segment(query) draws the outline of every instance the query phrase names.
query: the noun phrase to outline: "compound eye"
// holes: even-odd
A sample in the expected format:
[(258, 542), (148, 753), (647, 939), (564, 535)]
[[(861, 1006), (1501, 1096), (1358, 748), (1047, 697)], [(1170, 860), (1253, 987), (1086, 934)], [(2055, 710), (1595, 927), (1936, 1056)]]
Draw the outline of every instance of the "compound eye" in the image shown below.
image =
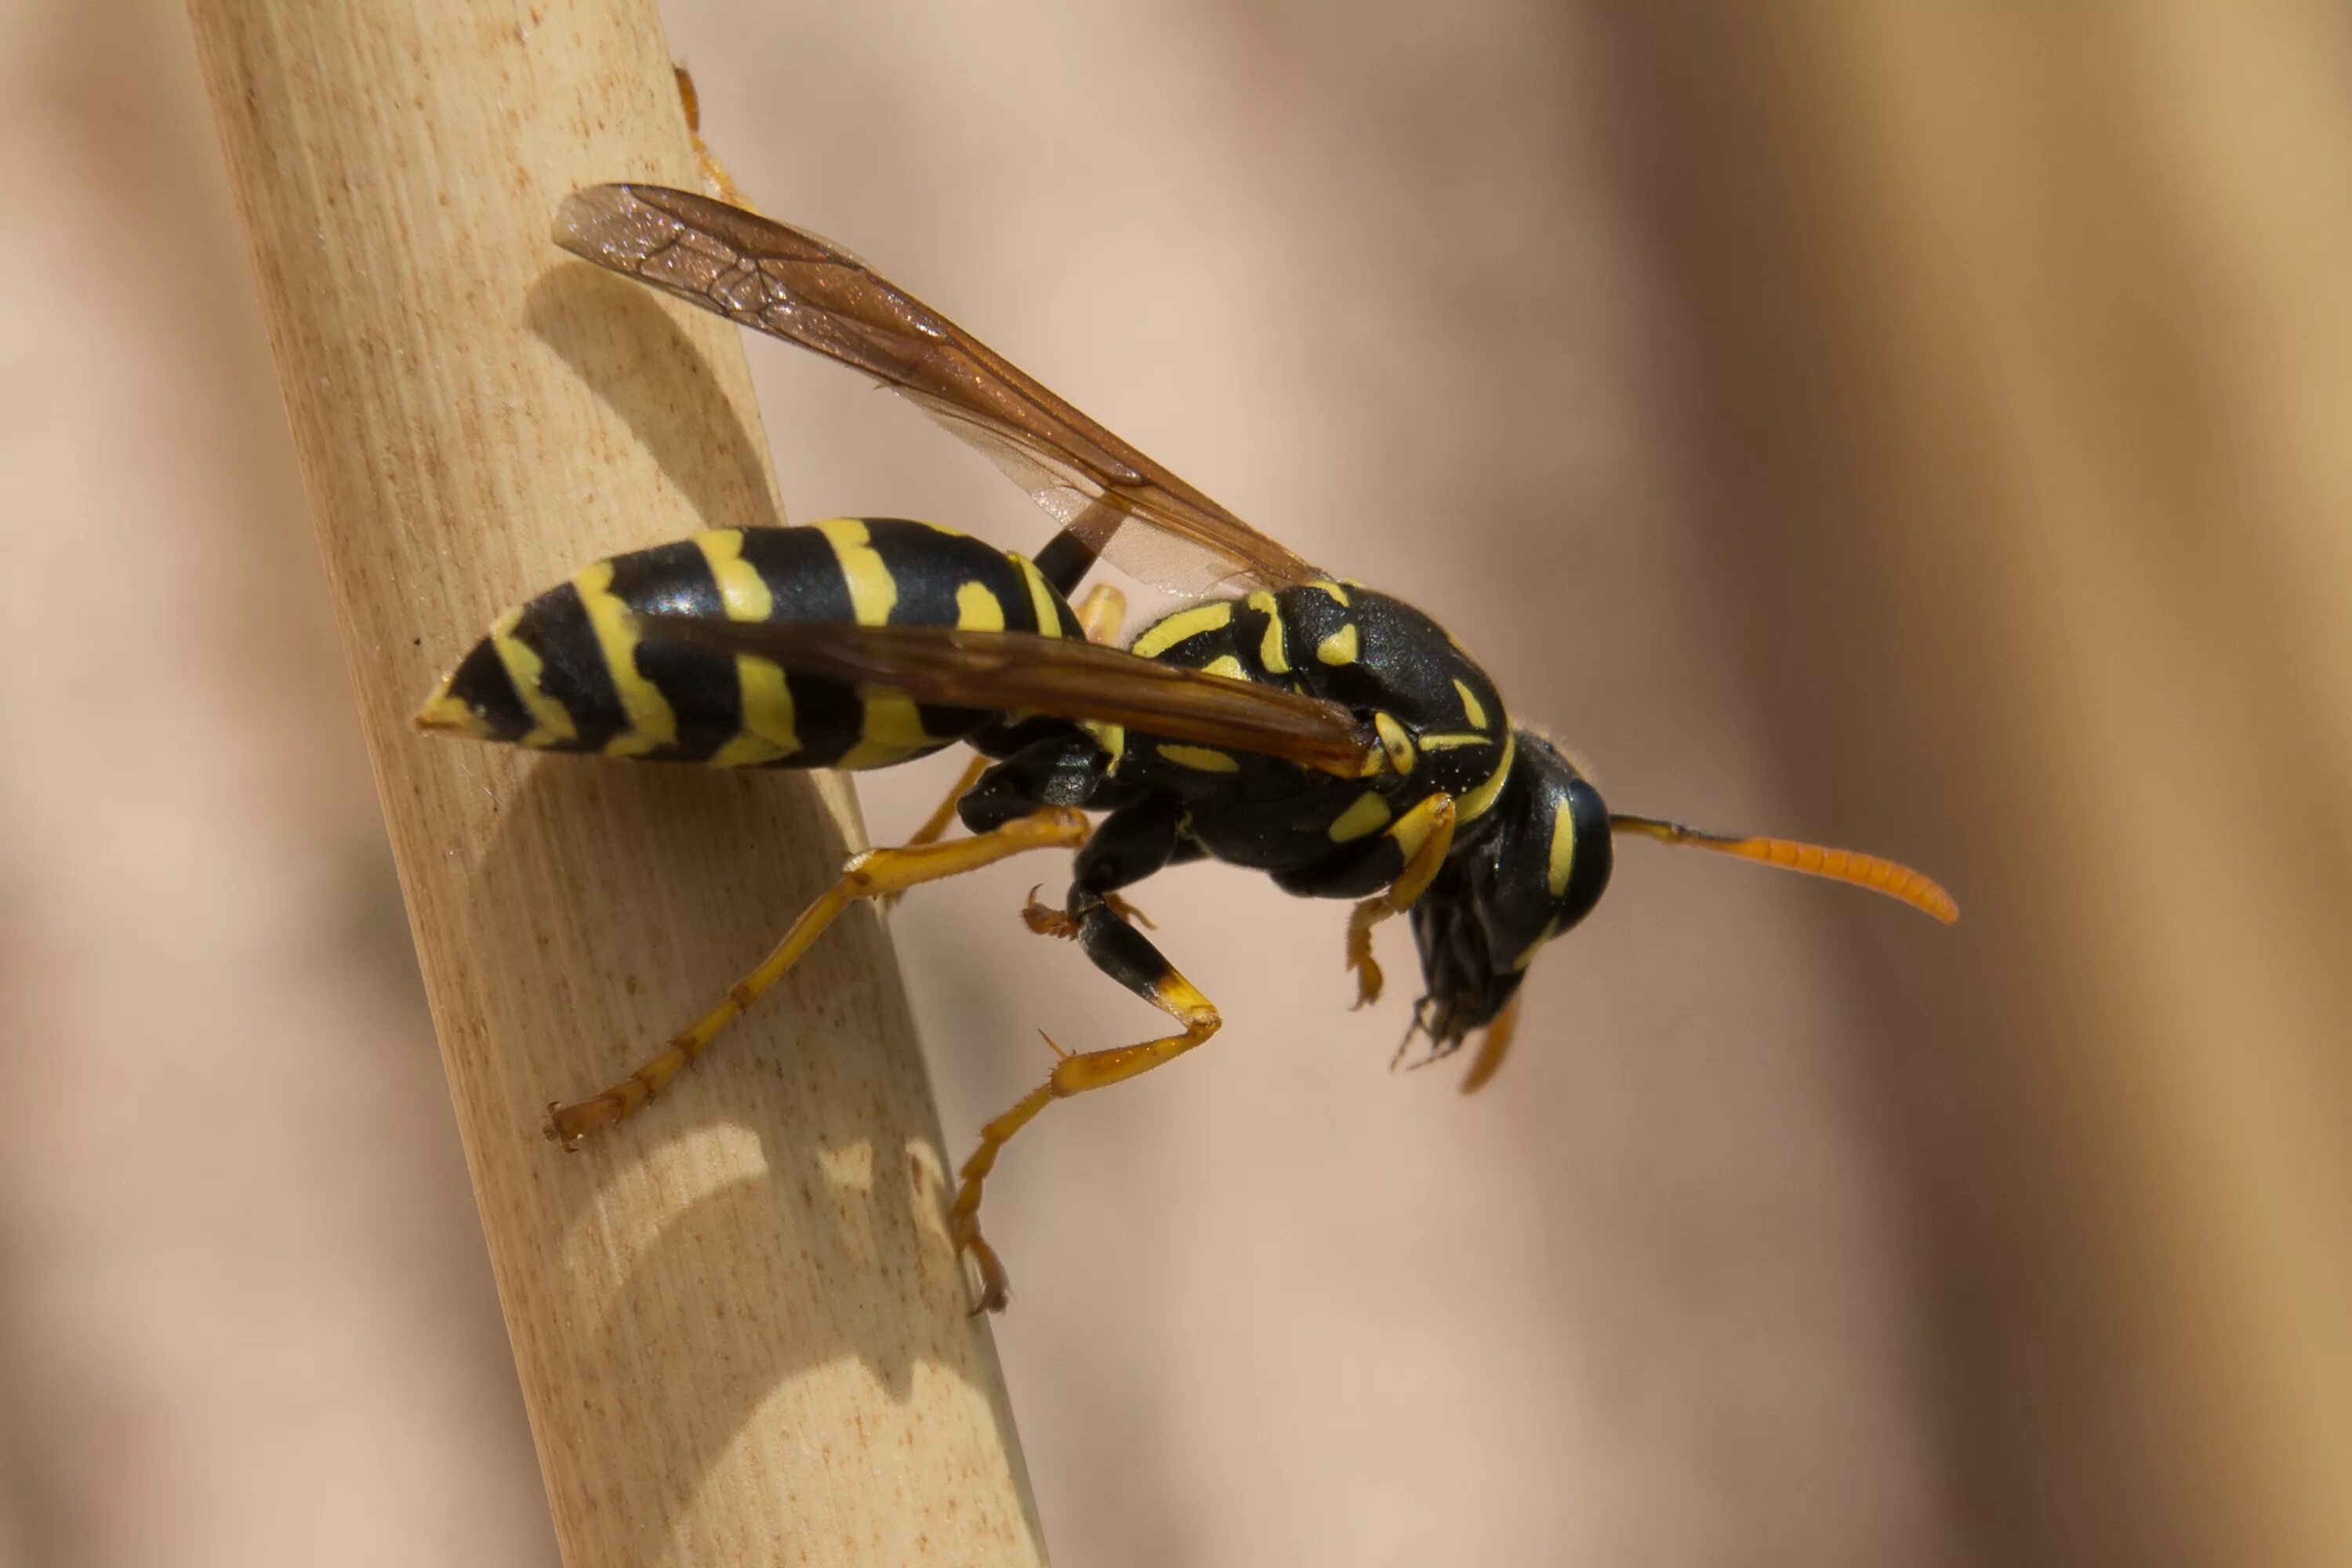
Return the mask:
[(1417, 754), (1412, 736), (1398, 720), (1385, 711), (1374, 711), (1372, 722), (1391, 767), (1400, 775), (1409, 774), (1412, 771)]

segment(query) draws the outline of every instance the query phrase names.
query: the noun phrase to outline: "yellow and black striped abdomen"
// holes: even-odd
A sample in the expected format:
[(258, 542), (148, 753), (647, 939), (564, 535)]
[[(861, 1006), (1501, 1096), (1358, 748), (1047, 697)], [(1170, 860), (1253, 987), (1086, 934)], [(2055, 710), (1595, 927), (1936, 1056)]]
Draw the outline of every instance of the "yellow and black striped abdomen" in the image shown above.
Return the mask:
[(1026, 560), (957, 532), (913, 521), (840, 519), (803, 527), (724, 530), (599, 562), (499, 619), (423, 708), (420, 724), (548, 750), (726, 765), (873, 768), (906, 760), (964, 738), (995, 715), (914, 703), (898, 694), (782, 670), (763, 660), (639, 641), (633, 617), (642, 612), (746, 621), (927, 625), (1081, 636), (1070, 608)]

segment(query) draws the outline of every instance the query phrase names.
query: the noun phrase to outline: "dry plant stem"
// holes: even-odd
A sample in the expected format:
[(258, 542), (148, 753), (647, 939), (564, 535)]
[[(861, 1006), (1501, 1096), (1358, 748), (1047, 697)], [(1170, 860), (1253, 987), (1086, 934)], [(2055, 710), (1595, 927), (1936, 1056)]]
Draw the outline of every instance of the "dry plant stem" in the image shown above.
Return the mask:
[(609, 1079), (720, 995), (862, 843), (851, 801), (836, 782), (543, 758), (417, 736), (411, 708), (498, 612), (601, 555), (715, 526), (781, 521), (734, 331), (561, 256), (547, 241), (550, 213), (575, 185), (623, 178), (692, 184), (696, 165), (651, 0), (527, 7), (463, 0), (191, 0), (192, 19), (243, 217), (562, 1546), (568, 1563), (1038, 1563), (1044, 1556), (988, 1330), (972, 1320), (947, 1226), (939, 1132), (888, 948), (871, 907), (854, 909), (736, 1032), (735, 1047), (681, 1079), (657, 1110), (564, 1157), (539, 1137), (544, 1104)]

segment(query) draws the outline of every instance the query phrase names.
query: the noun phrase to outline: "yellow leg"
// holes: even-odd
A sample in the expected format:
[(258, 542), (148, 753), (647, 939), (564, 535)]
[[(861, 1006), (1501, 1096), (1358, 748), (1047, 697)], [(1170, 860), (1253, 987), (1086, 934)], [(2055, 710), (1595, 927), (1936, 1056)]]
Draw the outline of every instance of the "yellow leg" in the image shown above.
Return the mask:
[(730, 205), (749, 209), (750, 204), (732, 177), (710, 150), (700, 134), (698, 95), (688, 68), (674, 63), (674, 73), (678, 92), (686, 115), (700, 174), (710, 195)]
[(1100, 645), (1113, 645), (1125, 619), (1126, 604), (1123, 593), (1109, 584), (1097, 584), (1073, 608), (1088, 641)]
[(984, 1184), (1004, 1145), (1049, 1103), (1134, 1078), (1185, 1053), (1212, 1037), (1222, 1025), (1218, 1009), (1171, 967), (1165, 967), (1150, 987), (1149, 999), (1183, 1026), (1181, 1034), (1136, 1045), (1076, 1054), (1066, 1053), (1047, 1036), (1059, 1058), (1045, 1082), (982, 1129), (979, 1145), (961, 1169), (957, 1193), (950, 1210), (951, 1230), (960, 1248), (970, 1251), (979, 1270), (982, 1289), (975, 1310), (1001, 1311), (1008, 1298), (1009, 1279), (997, 1254), (982, 1237), (977, 1217)]
[(955, 809), (962, 795), (976, 784), (981, 775), (991, 764), (991, 759), (983, 755), (975, 755), (940, 804), (924, 822), (906, 842), (906, 847), (920, 847), (938, 841), (955, 820)]
[(1359, 975), (1358, 1009), (1379, 999), (1385, 978), (1372, 953), (1372, 930), (1379, 922), (1409, 909), (1427, 888), (1450, 851), (1457, 811), (1452, 796), (1439, 793), (1423, 800), (1388, 830), (1406, 852), (1406, 865), (1385, 892), (1358, 904), (1350, 913), (1347, 936), (1347, 968)]
[(1030, 849), (1080, 847), (1089, 832), (1087, 818), (1075, 808), (1051, 808), (1007, 824), (992, 832), (945, 845), (872, 850), (851, 858), (835, 885), (810, 905), (773, 950), (752, 973), (734, 985), (723, 1000), (627, 1078), (585, 1101), (551, 1110), (545, 1135), (569, 1148), (593, 1130), (625, 1118), (656, 1095), (706, 1048), (720, 1030), (773, 985), (850, 903), (974, 870)]
[(1470, 1068), (1460, 1085), (1460, 1093), (1466, 1095), (1475, 1092), (1486, 1084), (1499, 1069), (1507, 1055), (1516, 1032), (1523, 994), (1515, 994), (1488, 1024)]

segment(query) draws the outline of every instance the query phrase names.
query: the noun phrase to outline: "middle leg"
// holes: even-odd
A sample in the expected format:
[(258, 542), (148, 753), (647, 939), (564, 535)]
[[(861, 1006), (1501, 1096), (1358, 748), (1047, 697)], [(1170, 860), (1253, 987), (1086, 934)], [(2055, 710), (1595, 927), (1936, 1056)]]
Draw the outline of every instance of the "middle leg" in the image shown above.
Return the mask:
[(1181, 1032), (1139, 1044), (1073, 1054), (1045, 1037), (1058, 1058), (1045, 1081), (982, 1128), (979, 1144), (961, 1168), (950, 1215), (951, 1232), (959, 1247), (971, 1253), (980, 1273), (981, 1291), (975, 1310), (1001, 1310), (1008, 1299), (1008, 1276), (997, 1254), (982, 1236), (978, 1217), (984, 1184), (1003, 1147), (1050, 1103), (1134, 1078), (1175, 1058), (1208, 1039), (1222, 1025), (1218, 1009), (1171, 965), (1151, 942), (1113, 911), (1103, 896), (1079, 888), (1072, 892), (1070, 918), (1076, 937), (1096, 965), (1177, 1021)]
[(1032, 907), (1029, 922), (1034, 930), (1076, 939), (1097, 968), (1179, 1022), (1182, 1032), (1136, 1045), (1073, 1055), (1047, 1037), (1058, 1058), (1045, 1081), (982, 1129), (979, 1145), (961, 1169), (951, 1213), (952, 1231), (960, 1247), (971, 1252), (981, 1274), (980, 1309), (1001, 1310), (1006, 1299), (1007, 1278), (1000, 1259), (980, 1233), (978, 1215), (984, 1184), (1004, 1145), (1049, 1103), (1139, 1075), (1202, 1044), (1220, 1027), (1220, 1013), (1129, 921), (1116, 890), (1153, 874), (1181, 856), (1180, 808), (1170, 801), (1148, 798), (1118, 809), (1100, 824), (1077, 858), (1066, 911)]

